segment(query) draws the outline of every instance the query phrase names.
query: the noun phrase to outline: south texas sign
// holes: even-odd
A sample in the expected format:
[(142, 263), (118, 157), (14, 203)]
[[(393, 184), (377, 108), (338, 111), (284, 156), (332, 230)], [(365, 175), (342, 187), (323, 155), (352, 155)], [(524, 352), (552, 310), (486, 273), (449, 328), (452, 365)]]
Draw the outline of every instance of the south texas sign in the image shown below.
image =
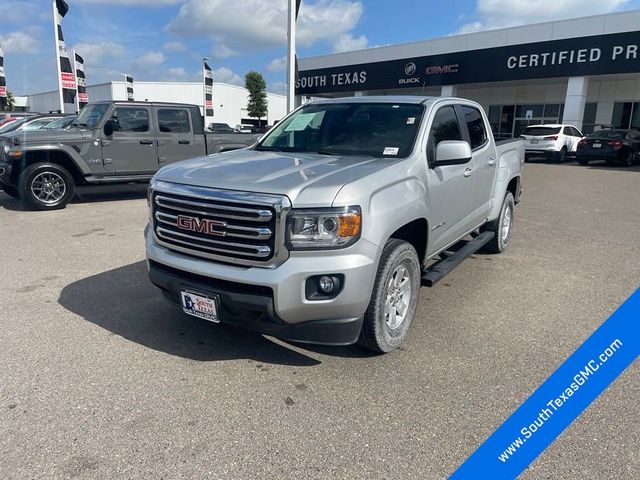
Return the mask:
[(624, 73), (640, 72), (640, 31), (524, 44), (378, 62), (300, 71), (296, 83), (296, 93), (300, 95), (368, 90), (408, 88), (531, 79)]

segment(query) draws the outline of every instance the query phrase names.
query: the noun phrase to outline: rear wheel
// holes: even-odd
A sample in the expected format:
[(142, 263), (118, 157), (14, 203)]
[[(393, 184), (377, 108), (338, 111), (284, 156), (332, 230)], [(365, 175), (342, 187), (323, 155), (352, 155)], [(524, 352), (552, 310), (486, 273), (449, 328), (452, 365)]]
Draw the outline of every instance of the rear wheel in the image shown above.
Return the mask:
[(2, 188), (6, 194), (15, 199), (19, 199), (20, 198), (18, 190), (14, 187), (6, 185), (3, 185)]
[(631, 167), (633, 163), (634, 159), (634, 153), (633, 151), (629, 151), (622, 163), (622, 166), (627, 167)]
[(499, 217), (495, 220), (487, 224), (482, 231), (493, 231), (495, 234), (491, 241), (483, 247), (483, 251), (490, 253), (501, 253), (505, 251), (509, 245), (513, 227), (515, 203), (512, 192), (507, 192), (505, 196)]
[(399, 347), (405, 338), (414, 317), (418, 301), (421, 285), (421, 269), (417, 253), (413, 246), (407, 242), (396, 239), (390, 239), (385, 246), (378, 268), (373, 291), (369, 306), (365, 314), (363, 325), (358, 342), (360, 346), (379, 353), (387, 353)]
[(578, 158), (578, 163), (583, 166), (588, 165), (589, 161), (588, 159), (580, 158)]
[(38, 163), (30, 166), (22, 172), (19, 178), (18, 189), (21, 199), (29, 206), (38, 210), (51, 210), (64, 208), (74, 196), (75, 188), (73, 177), (66, 169), (59, 165), (48, 163)]
[(565, 163), (567, 159), (567, 156), (568, 152), (566, 146), (564, 146), (558, 154), (557, 158), (559, 163)]

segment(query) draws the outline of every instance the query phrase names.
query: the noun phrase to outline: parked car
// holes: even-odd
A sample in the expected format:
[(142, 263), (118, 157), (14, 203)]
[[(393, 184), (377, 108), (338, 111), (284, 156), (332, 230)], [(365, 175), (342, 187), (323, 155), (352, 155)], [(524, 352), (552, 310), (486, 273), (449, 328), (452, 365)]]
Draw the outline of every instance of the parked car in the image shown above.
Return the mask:
[(41, 115), (18, 118), (14, 121), (0, 127), (0, 134), (5, 134), (11, 132), (20, 132), (32, 130), (37, 130), (42, 128), (53, 121), (64, 117), (58, 114), (52, 115)]
[(208, 131), (210, 131), (213, 133), (239, 133), (239, 132), (231, 127), (226, 123), (210, 123), (208, 127)]
[(634, 163), (640, 161), (640, 132), (633, 130), (612, 129), (610, 130), (601, 130), (589, 135), (584, 139), (579, 142), (577, 153), (577, 159), (580, 165), (587, 165), (590, 161), (597, 160), (604, 160), (608, 166), (620, 165), (628, 167)]
[(258, 137), (251, 134), (205, 134), (202, 116), (197, 106), (184, 104), (137, 102), (98, 102), (86, 105), (68, 129), (23, 131), (16, 131), (0, 135), (0, 184), (6, 193), (20, 199), (32, 208), (43, 210), (62, 208), (72, 199), (77, 184), (105, 184), (139, 182), (147, 182), (160, 167), (184, 159), (246, 147), (256, 142)]
[(67, 116), (57, 119), (51, 122), (43, 127), (41, 128), (48, 130), (59, 129), (63, 129), (69, 126), (77, 117), (77, 115), (67, 115)]
[(294, 341), (339, 345), (358, 343), (377, 352), (390, 352), (403, 342), (414, 317), (422, 284), (432, 287), (457, 265), (482, 247), (499, 254), (510, 245), (515, 205), (520, 199), (524, 149), (520, 138), (496, 144), (487, 118), (480, 104), (462, 99), (400, 96), (333, 98), (305, 105), (288, 116), (251, 148), (180, 162), (160, 170), (149, 185), (150, 223), (144, 232), (150, 279), (166, 296), (188, 314), (214, 322), (225, 322)]
[(584, 136), (578, 129), (570, 125), (564, 125), (550, 124), (548, 125), (535, 125), (527, 127), (521, 136), (524, 140), (526, 159), (537, 157), (542, 157), (548, 160), (557, 161), (561, 163), (565, 162), (569, 156), (575, 156), (578, 143)]

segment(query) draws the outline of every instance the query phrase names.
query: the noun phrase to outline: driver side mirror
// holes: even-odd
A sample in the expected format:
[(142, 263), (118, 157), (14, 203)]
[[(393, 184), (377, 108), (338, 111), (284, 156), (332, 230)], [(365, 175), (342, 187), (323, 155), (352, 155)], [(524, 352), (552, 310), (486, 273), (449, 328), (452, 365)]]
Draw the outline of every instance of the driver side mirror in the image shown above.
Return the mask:
[(435, 161), (434, 167), (450, 165), (459, 165), (468, 163), (472, 158), (472, 153), (471, 148), (468, 142), (455, 140), (457, 141), (443, 141), (439, 143), (436, 148)]
[(105, 122), (105, 123), (103, 127), (103, 131), (105, 135), (105, 136), (109, 137), (113, 135), (114, 130), (116, 130), (116, 124), (114, 120), (110, 119)]

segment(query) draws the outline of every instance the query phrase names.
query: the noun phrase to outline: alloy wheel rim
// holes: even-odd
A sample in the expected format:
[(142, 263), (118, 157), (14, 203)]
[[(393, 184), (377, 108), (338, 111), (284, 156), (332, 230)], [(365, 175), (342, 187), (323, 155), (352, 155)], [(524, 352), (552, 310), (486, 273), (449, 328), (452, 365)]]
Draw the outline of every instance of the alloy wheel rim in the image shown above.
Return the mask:
[(501, 239), (503, 244), (507, 243), (509, 238), (512, 224), (512, 209), (510, 205), (506, 209), (503, 216), (502, 224)]
[(386, 324), (390, 329), (396, 329), (402, 325), (406, 320), (411, 300), (411, 282), (408, 269), (404, 266), (400, 264), (396, 269), (391, 276), (387, 288), (387, 293), (384, 306), (384, 316)]
[(59, 175), (53, 172), (42, 172), (34, 177), (31, 183), (31, 192), (36, 198), (46, 204), (53, 204), (61, 200), (64, 196), (66, 192), (66, 185), (64, 179)]

